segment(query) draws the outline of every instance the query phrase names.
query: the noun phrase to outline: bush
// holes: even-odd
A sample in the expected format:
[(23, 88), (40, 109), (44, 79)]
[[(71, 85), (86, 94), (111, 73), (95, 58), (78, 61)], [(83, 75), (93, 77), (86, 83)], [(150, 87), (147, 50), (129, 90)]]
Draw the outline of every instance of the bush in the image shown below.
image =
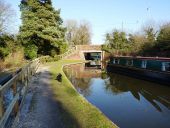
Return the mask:
[(40, 57), (40, 59), (41, 63), (52, 62), (60, 60), (60, 56), (58, 55), (57, 55), (53, 57), (49, 56), (44, 56)]
[(68, 48), (68, 44), (63, 42), (63, 43), (59, 45), (59, 53), (62, 54), (66, 52)]
[(9, 55), (10, 50), (6, 47), (7, 48), (1, 47), (0, 48), (0, 58), (3, 59), (8, 55)]
[(52, 49), (50, 52), (50, 56), (53, 57), (57, 54), (56, 50)]
[(33, 45), (27, 45), (29, 46), (25, 47), (24, 52), (26, 59), (31, 59), (31, 60), (37, 57), (37, 53), (38, 49), (36, 45), (32, 44)]
[(11, 35), (2, 34), (1, 36), (0, 34), (0, 57), (1, 59), (5, 59), (5, 57), (9, 55), (9, 53), (13, 52), (12, 51), (12, 48), (14, 44), (15, 40), (14, 42), (14, 37)]

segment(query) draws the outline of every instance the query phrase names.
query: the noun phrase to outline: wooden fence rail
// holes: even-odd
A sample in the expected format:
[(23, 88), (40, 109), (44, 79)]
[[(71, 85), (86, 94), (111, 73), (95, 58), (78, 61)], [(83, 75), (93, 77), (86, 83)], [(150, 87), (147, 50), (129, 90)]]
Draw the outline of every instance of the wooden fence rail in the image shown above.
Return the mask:
[(36, 59), (34, 60), (20, 70), (18, 73), (14, 74), (12, 78), (7, 82), (3, 85), (0, 85), (0, 128), (4, 128), (5, 127), (7, 122), (10, 117), (16, 117), (16, 116), (24, 101), (28, 86), (28, 82), (30, 81), (31, 76), (35, 74), (36, 71), (39, 66), (40, 62), (39, 59)]

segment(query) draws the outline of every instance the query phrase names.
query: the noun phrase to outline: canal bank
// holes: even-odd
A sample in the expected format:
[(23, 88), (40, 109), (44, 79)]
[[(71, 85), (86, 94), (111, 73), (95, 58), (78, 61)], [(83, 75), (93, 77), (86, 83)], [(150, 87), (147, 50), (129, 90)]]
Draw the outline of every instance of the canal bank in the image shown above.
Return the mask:
[[(30, 92), (34, 92), (33, 100), (31, 100), (31, 106), (28, 108), (32, 108), (31, 109), (20, 117), (20, 122), (15, 126), (19, 128), (19, 127), (46, 128), (48, 127), (53, 128), (59, 127), (60, 128), (113, 128), (118, 127), (110, 121), (104, 114), (95, 107), (92, 105), (76, 91), (73, 87), (73, 86), (67, 78), (62, 70), (63, 65), (73, 63), (77, 63), (81, 61), (57, 61), (59, 62), (55, 62), (44, 64), (43, 67), (48, 67), (46, 68), (41, 68), (44, 70), (40, 70), (35, 79), (35, 80), (32, 85), (32, 89), (30, 89)], [(62, 82), (56, 81), (56, 77), (60, 72), (62, 75)]]
[[(52, 82), (52, 88), (54, 91), (56, 95), (56, 100), (60, 103), (62, 107), (61, 107), (63, 111), (62, 110), (62, 115), (61, 115), (63, 122), (69, 126), (68, 128), (72, 127), (81, 128), (106, 128), (113, 128), (117, 127), (114, 123), (109, 120), (104, 114), (91, 104), (83, 97), (77, 92), (72, 84), (66, 76), (64, 72), (63, 71), (63, 65), (68, 65), (82, 62), (83, 61), (65, 60), (61, 61), (60, 61), (48, 64), (50, 65), (50, 72), (51, 72), (53, 77)], [(62, 75), (62, 82), (58, 82), (55, 80), (53, 79), (56, 79), (56, 75), (59, 73), (63, 74)], [(71, 117), (75, 120), (70, 120), (70, 118)], [(57, 82), (58, 84), (55, 83)], [(55, 86), (58, 85), (60, 86)]]

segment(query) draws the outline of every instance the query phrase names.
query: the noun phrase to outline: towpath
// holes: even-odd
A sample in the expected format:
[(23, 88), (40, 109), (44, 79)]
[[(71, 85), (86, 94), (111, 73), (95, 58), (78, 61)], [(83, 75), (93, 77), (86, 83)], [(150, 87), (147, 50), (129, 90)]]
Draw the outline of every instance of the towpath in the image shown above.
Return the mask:
[(26, 99), (20, 114), (18, 122), (11, 128), (64, 128), (64, 126), (60, 118), (60, 115), (58, 103), (55, 101), (53, 92), (52, 91), (50, 87), (50, 74), (48, 70), (48, 67), (44, 67), (40, 66), (37, 73), (32, 79), (31, 84), (29, 87), (28, 93), (26, 97)]

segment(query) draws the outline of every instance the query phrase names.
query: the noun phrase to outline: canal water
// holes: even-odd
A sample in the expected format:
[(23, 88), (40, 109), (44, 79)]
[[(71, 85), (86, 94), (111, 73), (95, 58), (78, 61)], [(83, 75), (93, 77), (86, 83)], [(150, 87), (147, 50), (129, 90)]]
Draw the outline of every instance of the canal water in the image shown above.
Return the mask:
[(78, 92), (82, 95), (91, 103), (101, 110), (110, 120), (116, 124), (121, 128), (170, 128), (170, 87), (149, 82), (122, 75), (111, 73), (106, 73), (97, 67), (93, 66), (91, 67), (87, 64), (78, 64), (74, 65), (64, 66), (64, 71)]

